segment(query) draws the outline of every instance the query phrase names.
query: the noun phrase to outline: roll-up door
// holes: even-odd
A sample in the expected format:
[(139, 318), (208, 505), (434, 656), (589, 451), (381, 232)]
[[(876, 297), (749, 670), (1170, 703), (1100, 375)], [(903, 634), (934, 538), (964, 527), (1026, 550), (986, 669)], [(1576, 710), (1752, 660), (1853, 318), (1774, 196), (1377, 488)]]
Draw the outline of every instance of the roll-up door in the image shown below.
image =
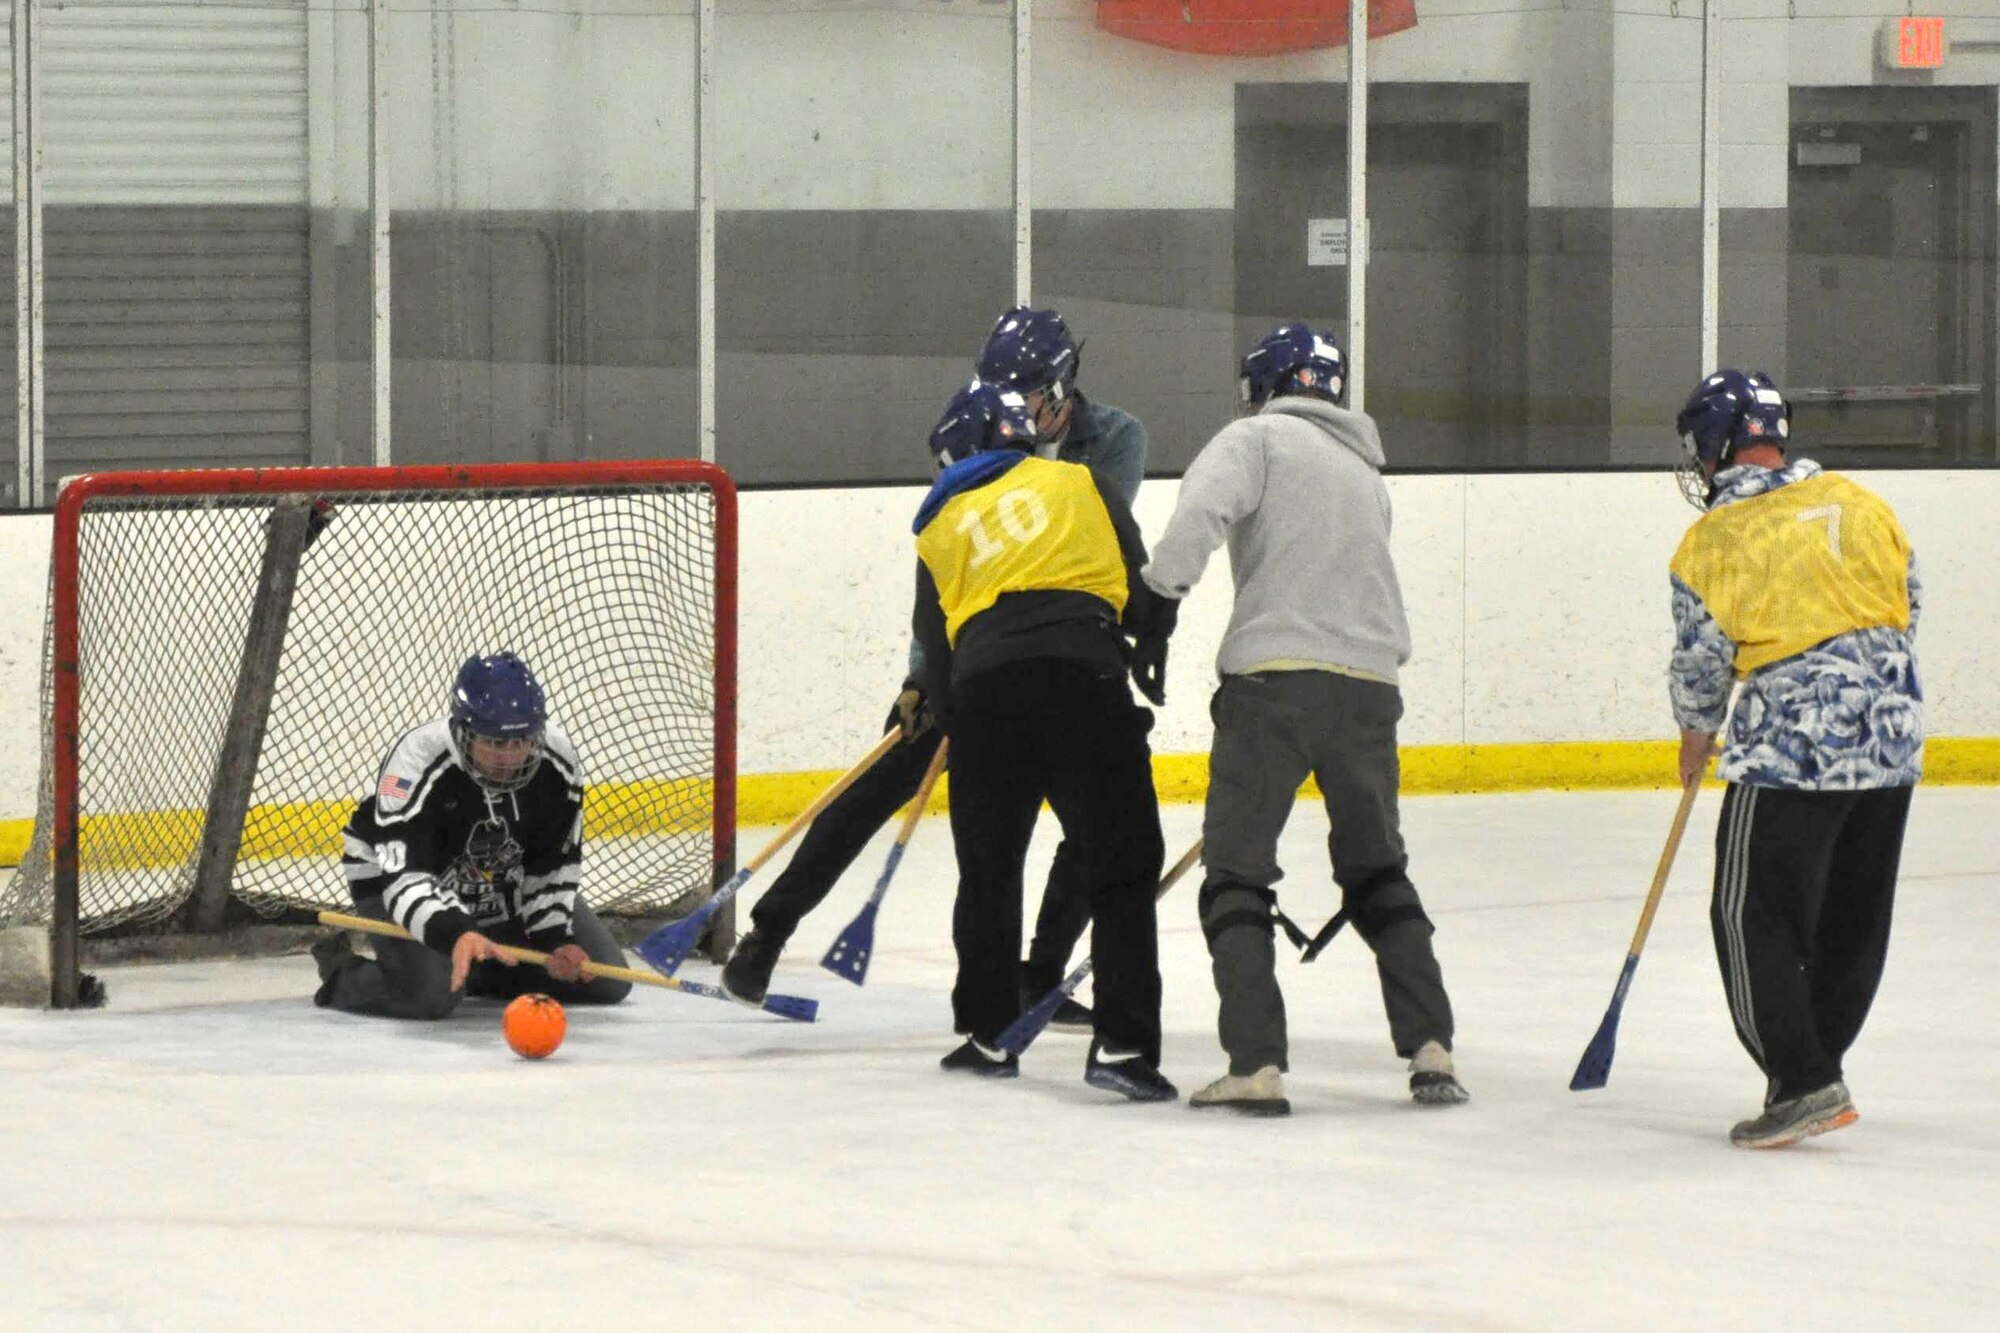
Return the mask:
[(40, 9), (38, 65), (44, 171), (47, 478), (114, 468), (307, 463), (309, 403), (306, 10), (302, 0), (220, 5), (70, 0)]
[(9, 509), (19, 504), (16, 481), (19, 474), (17, 442), (16, 273), (16, 226), (12, 207), (14, 203), (12, 145), (13, 122), (12, 25), (0, 25), (0, 126), (4, 126), (8, 148), (0, 157), (0, 181), (5, 183), (0, 198), (7, 210), (0, 217), (0, 495)]

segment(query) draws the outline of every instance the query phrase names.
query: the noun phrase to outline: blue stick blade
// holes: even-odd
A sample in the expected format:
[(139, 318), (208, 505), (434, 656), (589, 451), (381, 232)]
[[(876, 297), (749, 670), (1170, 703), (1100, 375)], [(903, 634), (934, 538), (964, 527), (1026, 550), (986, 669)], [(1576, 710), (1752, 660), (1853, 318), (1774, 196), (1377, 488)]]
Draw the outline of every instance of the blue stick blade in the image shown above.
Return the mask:
[(877, 907), (870, 902), (838, 936), (821, 960), (821, 966), (855, 985), (864, 984), (871, 956)]
[(1614, 1052), (1618, 1025), (1624, 1003), (1638, 964), (1638, 955), (1628, 953), (1605, 1015), (1582, 1056), (1569, 1086), (1572, 1091), (1596, 1090), (1606, 1086)]
[(803, 1022), (815, 1022), (819, 1005), (817, 1001), (809, 998), (768, 993), (761, 1007), (766, 1011), (787, 1019)]
[(699, 942), (701, 932), (711, 912), (709, 905), (705, 904), (687, 918), (664, 925), (641, 940), (635, 950), (649, 965), (666, 976), (672, 976)]
[(1608, 1014), (1585, 1050), (1568, 1087), (1573, 1091), (1597, 1090), (1606, 1086), (1615, 1050), (1617, 1016), (1615, 1011)]
[(1608, 1083), (1612, 1074), (1612, 1056), (1618, 1044), (1618, 1029), (1609, 1023), (1605, 1027), (1601, 1027), (1584, 1050), (1584, 1058), (1576, 1062), (1576, 1073), (1570, 1076), (1570, 1092), (1575, 1093), (1593, 1093)]
[(1026, 1050), (1047, 1026), (1069, 993), (1060, 987), (1052, 990), (1001, 1033), (998, 1044), (1003, 1051), (1017, 1056)]

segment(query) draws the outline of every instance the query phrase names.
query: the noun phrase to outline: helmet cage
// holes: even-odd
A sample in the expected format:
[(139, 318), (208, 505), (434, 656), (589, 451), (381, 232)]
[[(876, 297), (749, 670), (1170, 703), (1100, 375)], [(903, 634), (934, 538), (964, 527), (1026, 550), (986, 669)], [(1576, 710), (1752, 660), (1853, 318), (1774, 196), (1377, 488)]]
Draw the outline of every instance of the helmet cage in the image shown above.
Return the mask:
[(1783, 450), (1789, 436), (1790, 407), (1768, 374), (1727, 369), (1710, 374), (1696, 387), (1675, 419), (1683, 459), (1676, 471), (1682, 494), (1695, 506), (1706, 510), (1713, 497), (1712, 476), (1731, 465), (1739, 449), (1764, 444)]
[[(451, 694), (448, 731), (459, 761), (483, 790), (496, 793), (516, 791), (528, 785), (540, 767), (547, 719), (546, 695), (526, 663), (512, 652), (469, 658), (458, 671)], [(475, 745), (481, 741), (510, 744), (526, 743), (526, 755), (518, 765), (501, 772), (485, 767), (476, 756)]]
[[(449, 724), (452, 741), (463, 766), (476, 783), (485, 791), (502, 794), (519, 790), (527, 786), (539, 769), (543, 753), (542, 741), (545, 731), (539, 727), (529, 737), (505, 737), (489, 736), (473, 730), (469, 725), (453, 718)], [(514, 743), (522, 740), (531, 741), (532, 745), (522, 762), (505, 772), (497, 772), (480, 764), (473, 746), (480, 741)]]

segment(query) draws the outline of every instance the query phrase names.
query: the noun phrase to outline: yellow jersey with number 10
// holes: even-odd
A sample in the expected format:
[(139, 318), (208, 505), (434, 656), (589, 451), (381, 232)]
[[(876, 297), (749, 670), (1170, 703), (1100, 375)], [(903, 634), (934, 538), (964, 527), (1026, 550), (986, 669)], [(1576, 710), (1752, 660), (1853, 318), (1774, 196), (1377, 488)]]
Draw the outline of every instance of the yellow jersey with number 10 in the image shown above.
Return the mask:
[(1030, 457), (984, 484), (947, 499), (917, 537), (917, 550), (937, 585), (949, 642), (956, 648), (961, 627), (1007, 593), (1041, 590), (1076, 591), (1100, 597), (1121, 616), (1130, 590), (1116, 531), (1089, 469), (1079, 464)]
[(1891, 508), (1876, 495), (1844, 477), (1824, 472), (1712, 510), (1687, 531), (1670, 569), (1700, 597), (1720, 628), (1737, 646), (1735, 672), (1738, 677), (1853, 630), (1885, 626), (1908, 630), (1910, 618), (1908, 592), (1909, 542)]

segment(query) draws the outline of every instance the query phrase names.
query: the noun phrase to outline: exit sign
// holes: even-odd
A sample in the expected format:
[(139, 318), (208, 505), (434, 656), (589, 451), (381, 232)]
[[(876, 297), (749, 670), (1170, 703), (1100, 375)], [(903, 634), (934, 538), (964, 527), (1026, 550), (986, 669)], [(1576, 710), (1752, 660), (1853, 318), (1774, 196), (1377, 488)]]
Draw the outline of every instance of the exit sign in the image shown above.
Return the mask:
[(1878, 39), (1878, 59), (1884, 67), (1892, 69), (1937, 69), (1943, 66), (1945, 49), (1943, 17), (1912, 17), (1884, 20)]

